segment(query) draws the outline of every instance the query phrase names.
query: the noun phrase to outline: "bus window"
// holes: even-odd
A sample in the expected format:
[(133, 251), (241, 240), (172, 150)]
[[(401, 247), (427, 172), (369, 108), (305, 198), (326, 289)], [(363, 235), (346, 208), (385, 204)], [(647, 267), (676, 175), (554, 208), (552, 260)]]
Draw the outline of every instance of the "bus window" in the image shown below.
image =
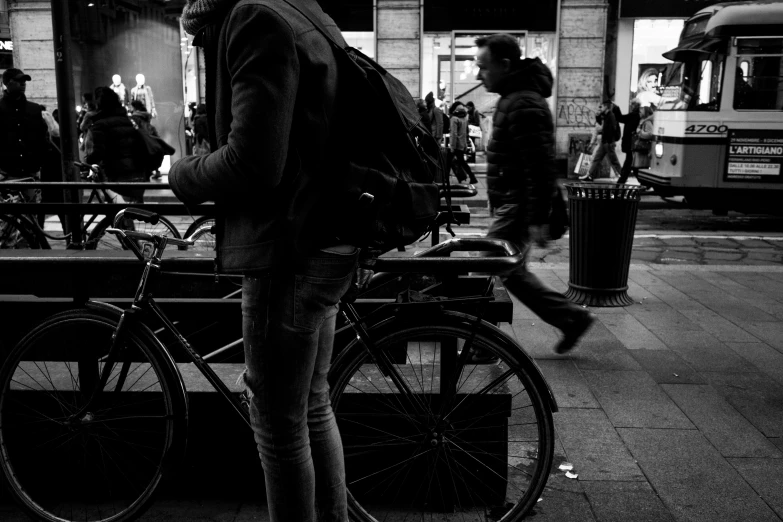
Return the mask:
[(671, 111), (717, 111), (719, 107), (723, 72), (723, 56), (715, 55), (708, 59), (696, 59), (685, 62), (676, 62), (667, 75), (667, 82), (662, 93), (659, 109)]
[(738, 110), (771, 111), (778, 111), (783, 110), (783, 38), (744, 38), (737, 41), (739, 67), (736, 72), (733, 107)]

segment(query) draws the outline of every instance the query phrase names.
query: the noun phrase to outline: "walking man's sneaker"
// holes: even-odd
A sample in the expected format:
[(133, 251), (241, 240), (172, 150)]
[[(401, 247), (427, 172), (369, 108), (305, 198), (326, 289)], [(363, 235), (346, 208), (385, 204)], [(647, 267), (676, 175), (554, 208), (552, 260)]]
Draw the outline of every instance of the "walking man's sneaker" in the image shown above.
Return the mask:
[(478, 365), (483, 364), (490, 365), (499, 363), (499, 357), (495, 356), (490, 352), (480, 348), (471, 348), (466, 363), (469, 364), (474, 364)]
[(587, 332), (595, 320), (595, 315), (589, 312), (584, 312), (578, 319), (574, 320), (568, 329), (564, 331), (564, 337), (555, 347), (555, 353), (560, 354), (564, 354), (572, 350), (583, 334)]
[(582, 181), (593, 181), (593, 179), (592, 177), (589, 173), (579, 177), (578, 179)]

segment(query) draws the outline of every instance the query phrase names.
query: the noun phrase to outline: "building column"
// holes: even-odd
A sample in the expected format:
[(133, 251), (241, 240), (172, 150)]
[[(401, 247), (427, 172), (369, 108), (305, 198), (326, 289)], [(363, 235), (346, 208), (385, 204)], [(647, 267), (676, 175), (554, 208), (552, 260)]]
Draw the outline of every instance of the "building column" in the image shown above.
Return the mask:
[(403, 83), (414, 97), (420, 97), (421, 35), (421, 17), (420, 0), (377, 0), (376, 20), (377, 62)]
[[(601, 102), (604, 88), (604, 65), (608, 6), (606, 0), (561, 0), (559, 46), (559, 65), (557, 79), (557, 100), (556, 115), (557, 153), (559, 157), (578, 155), (580, 144), (585, 134), (589, 134), (595, 124), (596, 111)], [(569, 161), (569, 175), (573, 169), (573, 165)]]
[(21, 69), (33, 79), (28, 84), (26, 95), (28, 100), (45, 106), (50, 112), (57, 107), (57, 96), (53, 42), (51, 5), (49, 0), (11, 0), (8, 4), (9, 21), (14, 50), (14, 67)]

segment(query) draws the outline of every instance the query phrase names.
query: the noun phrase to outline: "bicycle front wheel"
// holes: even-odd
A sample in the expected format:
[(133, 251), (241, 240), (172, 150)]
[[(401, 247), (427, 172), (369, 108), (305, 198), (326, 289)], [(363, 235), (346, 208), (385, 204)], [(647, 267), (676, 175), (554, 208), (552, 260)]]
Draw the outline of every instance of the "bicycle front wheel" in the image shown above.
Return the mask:
[[(147, 508), (156, 490), (184, 448), (186, 423), (186, 400), (172, 363), (163, 356), (148, 330), (130, 326), (114, 363), (107, 368), (109, 350), (117, 324), (116, 320), (89, 310), (77, 310), (55, 315), (28, 334), (13, 350), (0, 371), (0, 467), (12, 494), (24, 511), (37, 520), (56, 522), (70, 521), (117, 522), (132, 520)], [(105, 369), (110, 372), (105, 386), (98, 390), (99, 377)]]
[[(94, 228), (90, 234), (87, 245), (87, 250), (124, 250), (123, 246), (115, 235), (106, 233), (106, 229), (113, 226), (113, 216), (109, 216), (100, 221)], [(137, 221), (133, 222), (133, 230), (146, 233), (181, 239), (181, 236), (174, 224), (164, 216), (159, 216), (159, 222), (155, 225)], [(144, 245), (140, 245), (143, 251)]]
[[(554, 429), (547, 387), (533, 364), (512, 340), (493, 327), (462, 314), (448, 313), (395, 322), (373, 339), (375, 347), (369, 350), (358, 341), (338, 356), (331, 371), (332, 404), (341, 433), (344, 448), (351, 520), (362, 522), (396, 520), (413, 515), (414, 519), (474, 521), (518, 521), (532, 508), (544, 488), (552, 462), (554, 445)], [(495, 356), (490, 364), (473, 364), (460, 357), (463, 352)]]

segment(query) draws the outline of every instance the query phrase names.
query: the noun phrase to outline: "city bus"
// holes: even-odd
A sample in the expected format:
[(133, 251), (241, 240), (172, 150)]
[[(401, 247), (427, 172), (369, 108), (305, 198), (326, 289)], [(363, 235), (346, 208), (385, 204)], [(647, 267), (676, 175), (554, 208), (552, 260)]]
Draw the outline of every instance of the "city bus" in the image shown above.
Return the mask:
[(654, 118), (654, 140), (652, 145), (650, 166), (638, 172), (638, 181), (662, 196), (682, 196), (692, 208), (711, 209), (720, 215), (732, 210), (747, 213), (783, 213), (783, 1), (752, 1), (716, 4), (701, 10), (685, 22), (677, 47), (662, 55), (673, 62), (666, 68)]

